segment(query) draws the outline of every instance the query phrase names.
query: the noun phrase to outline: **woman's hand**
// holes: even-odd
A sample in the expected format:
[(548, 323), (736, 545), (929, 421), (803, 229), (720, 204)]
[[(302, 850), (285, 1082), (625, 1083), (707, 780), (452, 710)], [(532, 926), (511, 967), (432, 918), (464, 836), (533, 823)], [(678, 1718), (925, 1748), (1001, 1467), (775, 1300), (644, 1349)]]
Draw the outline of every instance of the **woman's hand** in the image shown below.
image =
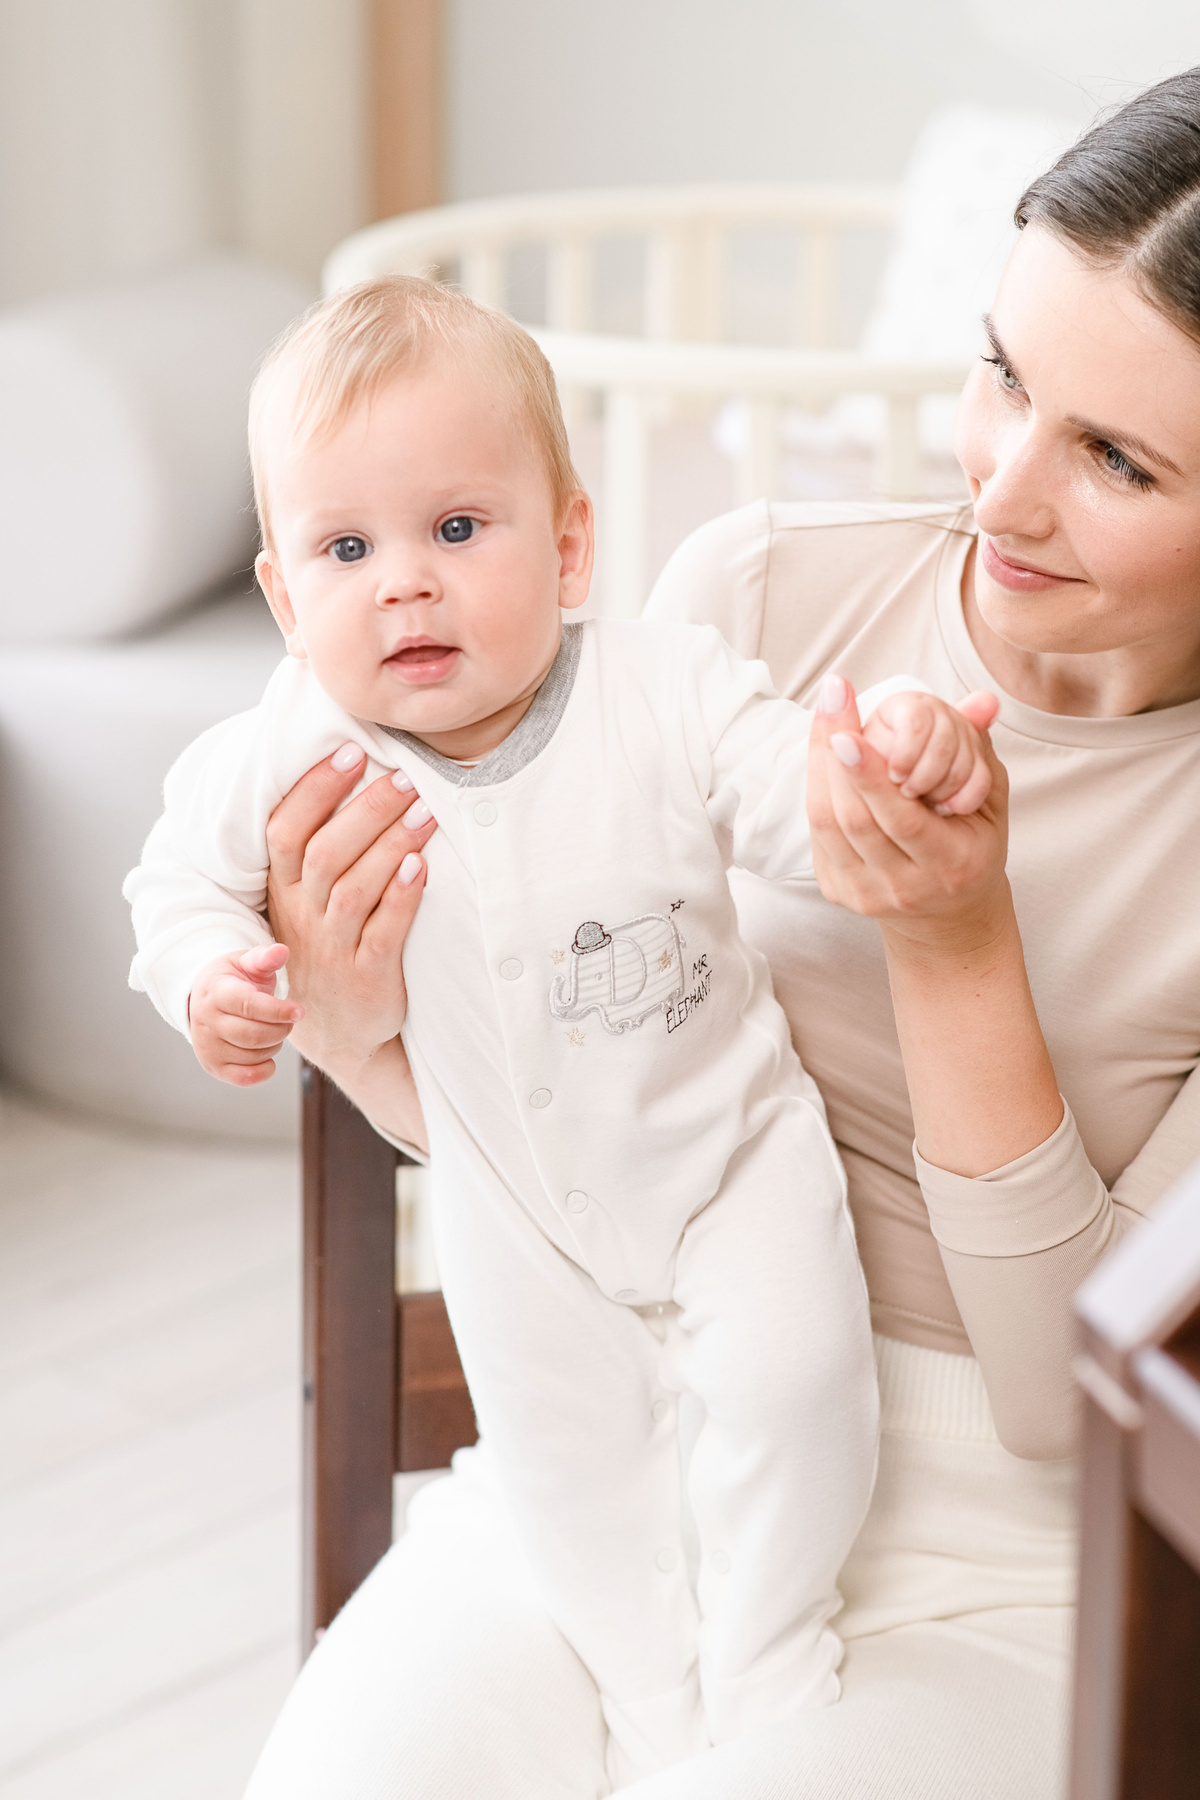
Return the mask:
[(269, 854), (268, 911), (275, 939), (288, 947), (289, 998), (304, 1009), (291, 1037), (298, 1050), (349, 1089), (374, 1055), (397, 1038), (407, 1007), (401, 952), (425, 885), (425, 862), (420, 852), (437, 825), (402, 773), (377, 779), (338, 813), (337, 807), (362, 774), (363, 752), (349, 744), (305, 774), (274, 810), (266, 830)]
[[(884, 758), (863, 737), (852, 689), (837, 677), (826, 677), (812, 735), (809, 768), (809, 812), (817, 876), (825, 898), (881, 922), (896, 1021), (919, 1149), (931, 1165), (974, 1178), (1017, 1159), (1047, 1141), (1064, 1117), (1055, 1075), (1030, 992), (1019, 931), (1006, 874), (1008, 785), (1004, 766), (984, 739), (993, 779), (990, 793), (979, 810), (963, 816), (941, 816), (922, 800), (905, 798), (889, 778)], [(994, 696), (974, 696), (960, 706), (984, 732), (994, 716)]]
[(997, 710), (994, 695), (969, 696), (958, 708), (979, 733), (992, 778), (990, 791), (980, 808), (960, 816), (941, 814), (921, 799), (906, 797), (889, 775), (888, 762), (863, 734), (853, 689), (838, 676), (826, 676), (810, 742), (808, 808), (817, 880), (826, 898), (850, 910), (876, 919), (905, 936), (950, 944), (963, 933), (968, 941), (993, 933), (1011, 906), (1006, 877), (1008, 784), (1006, 774), (985, 733)]

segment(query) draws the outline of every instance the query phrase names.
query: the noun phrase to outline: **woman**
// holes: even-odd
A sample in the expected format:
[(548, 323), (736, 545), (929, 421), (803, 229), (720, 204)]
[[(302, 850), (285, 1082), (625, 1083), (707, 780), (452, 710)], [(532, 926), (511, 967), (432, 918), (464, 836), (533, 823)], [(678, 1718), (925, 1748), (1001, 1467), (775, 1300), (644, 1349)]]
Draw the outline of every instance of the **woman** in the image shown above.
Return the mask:
[[(1070, 1294), (1107, 1248), (1200, 1150), (1200, 861), (1192, 844), (1200, 781), (1200, 69), (1152, 89), (1084, 139), (1023, 197), (1018, 241), (959, 413), (958, 444), (975, 510), (751, 507), (700, 531), (667, 566), (651, 605), (657, 616), (713, 620), (744, 653), (765, 656), (781, 689), (820, 704), (808, 794), (820, 890), (739, 882), (743, 926), (767, 953), (803, 1059), (822, 1085), (845, 1161), (875, 1315), (885, 1427), (878, 1494), (845, 1576), (843, 1702), (661, 1773), (626, 1791), (642, 1800), (1037, 1799), (1060, 1791), (1072, 1553)], [(411, 1529), (337, 1620), (296, 1687), (250, 1789), (252, 1798), (486, 1796), (557, 1800), (605, 1793), (599, 1703), (585, 1672), (536, 1606), (477, 1452), (414, 1503)], [(272, 913), (309, 1012), (297, 1039), (385, 1129), (412, 1141), (422, 1128), (395, 1034), (404, 1004), (396, 948), (417, 900), (389, 879), (409, 847), (399, 796), (379, 786), (330, 819), (355, 776), (323, 765), (300, 784), (276, 815)], [(983, 686), (1000, 693), (995, 793), (980, 815), (943, 819), (896, 791), (858, 731), (852, 688), (903, 668), (952, 700)]]

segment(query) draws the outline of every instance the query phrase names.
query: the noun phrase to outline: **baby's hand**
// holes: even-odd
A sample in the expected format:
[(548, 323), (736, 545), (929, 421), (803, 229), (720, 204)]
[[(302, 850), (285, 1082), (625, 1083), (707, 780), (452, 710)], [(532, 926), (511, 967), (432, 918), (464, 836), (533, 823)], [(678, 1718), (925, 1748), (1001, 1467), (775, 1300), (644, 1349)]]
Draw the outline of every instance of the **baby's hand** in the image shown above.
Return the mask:
[(268, 1080), (275, 1071), (274, 1056), (304, 1013), (301, 1006), (275, 996), (275, 974), (288, 961), (288, 947), (274, 944), (247, 952), (224, 956), (207, 965), (198, 978), (189, 997), (189, 1019), (194, 1050), (203, 1068), (219, 1079), (235, 1085), (252, 1086)]
[(1000, 707), (996, 696), (982, 690), (967, 697), (953, 707), (938, 697), (918, 692), (896, 694), (882, 701), (863, 728), (863, 735), (887, 760), (889, 776), (906, 798), (923, 798), (941, 815), (974, 813), (989, 796), (993, 776), (984, 754), (980, 735), (991, 725)]

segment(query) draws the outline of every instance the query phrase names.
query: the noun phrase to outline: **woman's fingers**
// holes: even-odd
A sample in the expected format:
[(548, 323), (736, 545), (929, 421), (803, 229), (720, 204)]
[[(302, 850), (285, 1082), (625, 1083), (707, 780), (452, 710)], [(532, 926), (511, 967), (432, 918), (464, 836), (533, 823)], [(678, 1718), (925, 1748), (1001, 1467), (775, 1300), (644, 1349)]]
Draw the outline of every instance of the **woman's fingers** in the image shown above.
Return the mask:
[(422, 898), (426, 883), (427, 867), (423, 857), (413, 850), (407, 854), (385, 888), (375, 909), (364, 926), (361, 937), (360, 963), (368, 967), (377, 962), (382, 965), (399, 956)]
[[(396, 783), (407, 780), (399, 770), (393, 775), (380, 777), (361, 792), (312, 837), (303, 861), (303, 885), (310, 904), (323, 911), (328, 905), (334, 889), (382, 838), (398, 826), (423, 843), (436, 827), (428, 807), (411, 786), (400, 787)], [(381, 878), (378, 890), (360, 917), (375, 904), (390, 871)]]
[(333, 814), (361, 776), (365, 754), (357, 744), (349, 743), (302, 775), (274, 810), (267, 824), (267, 842), (272, 869), (277, 878), (289, 885), (300, 880), (308, 842)]
[[(873, 803), (873, 795), (884, 792), (901, 813), (919, 809), (922, 803), (901, 798), (889, 777), (887, 764), (878, 751), (864, 739), (848, 733), (836, 733), (830, 747), (838, 762), (829, 775), (830, 800), (837, 831), (859, 859), (874, 875), (893, 882), (903, 875), (911, 859), (905, 847), (888, 830)], [(850, 760), (852, 751), (858, 760)]]
[(849, 682), (837, 674), (829, 673), (823, 677), (818, 691), (817, 704), (812, 730), (814, 739), (821, 743), (827, 742), (832, 734), (843, 731), (860, 732), (861, 726), (854, 689)]
[(431, 817), (415, 830), (409, 829), (406, 816), (398, 820), (377, 838), (333, 885), (326, 909), (326, 918), (335, 939), (353, 950), (358, 945), (367, 921), (377, 908), (408, 857), (421, 851), (437, 827)]

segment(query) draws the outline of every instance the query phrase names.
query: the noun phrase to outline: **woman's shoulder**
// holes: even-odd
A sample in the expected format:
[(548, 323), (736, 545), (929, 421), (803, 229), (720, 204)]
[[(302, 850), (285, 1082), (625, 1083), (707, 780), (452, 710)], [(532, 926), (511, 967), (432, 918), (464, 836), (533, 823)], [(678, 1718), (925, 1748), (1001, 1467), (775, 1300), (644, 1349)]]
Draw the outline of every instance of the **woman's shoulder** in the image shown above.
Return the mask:
[(712, 624), (741, 655), (766, 661), (778, 690), (795, 698), (804, 694), (823, 671), (839, 662), (850, 645), (872, 642), (883, 661), (858, 672), (868, 684), (898, 667), (912, 667), (933, 622), (939, 577), (960, 563), (975, 529), (970, 507), (954, 500), (936, 504), (760, 501), (710, 522), (688, 538), (673, 555), (659, 579), (646, 612), (649, 618)]
[(785, 608), (793, 631), (804, 636), (806, 620), (827, 625), (832, 611), (860, 615), (863, 598), (883, 600), (925, 568), (932, 575), (948, 537), (960, 538), (973, 532), (970, 508), (954, 501), (931, 504), (848, 502), (768, 502), (764, 499), (713, 520), (692, 533), (673, 554), (656, 583), (644, 616), (713, 624), (744, 656), (759, 657), (776, 613)]

